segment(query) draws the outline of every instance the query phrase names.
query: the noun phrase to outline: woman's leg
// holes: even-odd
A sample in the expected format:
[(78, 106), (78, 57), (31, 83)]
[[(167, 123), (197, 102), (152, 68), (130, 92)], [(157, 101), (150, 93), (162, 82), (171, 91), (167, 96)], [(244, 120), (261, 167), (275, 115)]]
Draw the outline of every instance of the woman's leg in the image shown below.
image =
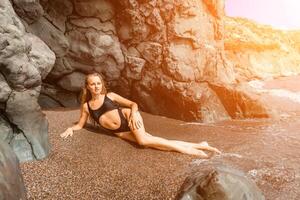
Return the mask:
[[(183, 146), (192, 147), (198, 149), (210, 151), (218, 153), (221, 153), (218, 149), (210, 146), (208, 144), (206, 141), (204, 141), (200, 143), (194, 143), (182, 141), (174, 140), (168, 140)], [(138, 143), (132, 132), (119, 132), (121, 133), (116, 133), (117, 136), (123, 139), (133, 142)], [(149, 135), (153, 137), (153, 136), (146, 132), (144, 133), (147, 135)], [(161, 148), (161, 150), (169, 150), (166, 148)]]
[(140, 119), (142, 126), (138, 129), (133, 130), (132, 127), (130, 127), (133, 134), (137, 143), (143, 146), (169, 151), (176, 151), (187, 154), (199, 156), (203, 158), (207, 158), (209, 156), (202, 151), (191, 146), (189, 146), (183, 145), (173, 141), (164, 139), (164, 138), (157, 137), (145, 132), (143, 121), (141, 116), (138, 112), (137, 115), (139, 121)]
[(192, 146), (194, 148), (204, 150), (211, 151), (217, 153), (221, 154), (220, 153), (222, 152), (218, 150), (218, 149), (211, 146), (205, 141), (198, 143), (194, 143), (182, 141), (174, 140), (170, 140), (176, 142), (178, 144), (186, 146)]

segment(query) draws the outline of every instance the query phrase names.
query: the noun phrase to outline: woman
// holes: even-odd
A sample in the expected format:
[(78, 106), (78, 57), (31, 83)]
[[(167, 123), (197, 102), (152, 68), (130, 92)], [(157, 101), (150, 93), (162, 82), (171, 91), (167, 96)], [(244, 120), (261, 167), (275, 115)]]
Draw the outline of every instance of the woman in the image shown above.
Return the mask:
[[(208, 155), (204, 152), (202, 150), (210, 151), (216, 153), (220, 153), (220, 151), (210, 146), (206, 142), (198, 143), (193, 143), (173, 140), (169, 140), (154, 136), (151, 135), (145, 131), (143, 121), (138, 109), (137, 104), (112, 92), (108, 93), (107, 94), (103, 79), (99, 73), (95, 73), (87, 75), (83, 92), (81, 106), (81, 113), (80, 118), (77, 124), (69, 128), (61, 134), (61, 137), (65, 138), (73, 135), (73, 131), (82, 129), (88, 118), (88, 116), (98, 124), (100, 128), (117, 136), (123, 139), (138, 143), (140, 145), (157, 149), (169, 151), (176, 151), (191, 155), (196, 155), (202, 158), (208, 158)], [(124, 107), (126, 108), (120, 108), (118, 104)]]

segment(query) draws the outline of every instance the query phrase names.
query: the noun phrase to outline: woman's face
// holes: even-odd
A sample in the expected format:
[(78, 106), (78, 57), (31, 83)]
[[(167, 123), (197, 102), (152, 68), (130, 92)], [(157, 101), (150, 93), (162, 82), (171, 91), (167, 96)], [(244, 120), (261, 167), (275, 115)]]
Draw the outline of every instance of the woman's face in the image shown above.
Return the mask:
[(88, 76), (87, 83), (87, 88), (90, 92), (92, 95), (96, 95), (101, 94), (103, 85), (100, 78), (97, 76), (90, 76), (89, 78)]

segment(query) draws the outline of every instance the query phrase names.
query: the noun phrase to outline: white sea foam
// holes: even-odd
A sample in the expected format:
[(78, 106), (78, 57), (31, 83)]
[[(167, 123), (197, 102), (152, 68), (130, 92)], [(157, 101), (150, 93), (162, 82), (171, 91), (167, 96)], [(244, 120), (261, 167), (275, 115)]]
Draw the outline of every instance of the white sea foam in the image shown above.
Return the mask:
[(249, 84), (249, 85), (254, 88), (259, 89), (263, 89), (264, 83), (263, 81), (258, 80), (254, 80), (247, 83)]
[(263, 88), (264, 84), (263, 81), (257, 80), (252, 81), (248, 82), (249, 85), (254, 88), (257, 89), (258, 92), (262, 92), (267, 93), (273, 96), (282, 97), (287, 98), (297, 103), (300, 103), (300, 92), (293, 92), (288, 90), (282, 89), (265, 89)]
[(268, 91), (270, 92), (269, 93), (274, 96), (283, 97), (289, 98), (291, 100), (295, 102), (300, 103), (300, 92), (292, 92), (287, 90), (279, 89), (272, 89)]

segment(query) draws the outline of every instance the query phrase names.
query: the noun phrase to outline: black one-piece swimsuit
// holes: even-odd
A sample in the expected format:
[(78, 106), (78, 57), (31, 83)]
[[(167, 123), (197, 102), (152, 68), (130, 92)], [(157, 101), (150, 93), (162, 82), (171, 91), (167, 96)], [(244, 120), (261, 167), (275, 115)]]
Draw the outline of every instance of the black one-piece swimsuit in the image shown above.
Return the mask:
[[(128, 126), (128, 122), (124, 115), (123, 114), (120, 107), (118, 105), (105, 95), (103, 104), (98, 109), (94, 110), (91, 109), (88, 101), (87, 103), (89, 111), (89, 112), (92, 118), (98, 123), (100, 128), (106, 132), (113, 133), (123, 132), (127, 132), (131, 130), (130, 129)], [(109, 129), (102, 126), (99, 122), (100, 117), (105, 113), (114, 109), (118, 109), (119, 117), (120, 115), (121, 124), (119, 128), (117, 129)]]

